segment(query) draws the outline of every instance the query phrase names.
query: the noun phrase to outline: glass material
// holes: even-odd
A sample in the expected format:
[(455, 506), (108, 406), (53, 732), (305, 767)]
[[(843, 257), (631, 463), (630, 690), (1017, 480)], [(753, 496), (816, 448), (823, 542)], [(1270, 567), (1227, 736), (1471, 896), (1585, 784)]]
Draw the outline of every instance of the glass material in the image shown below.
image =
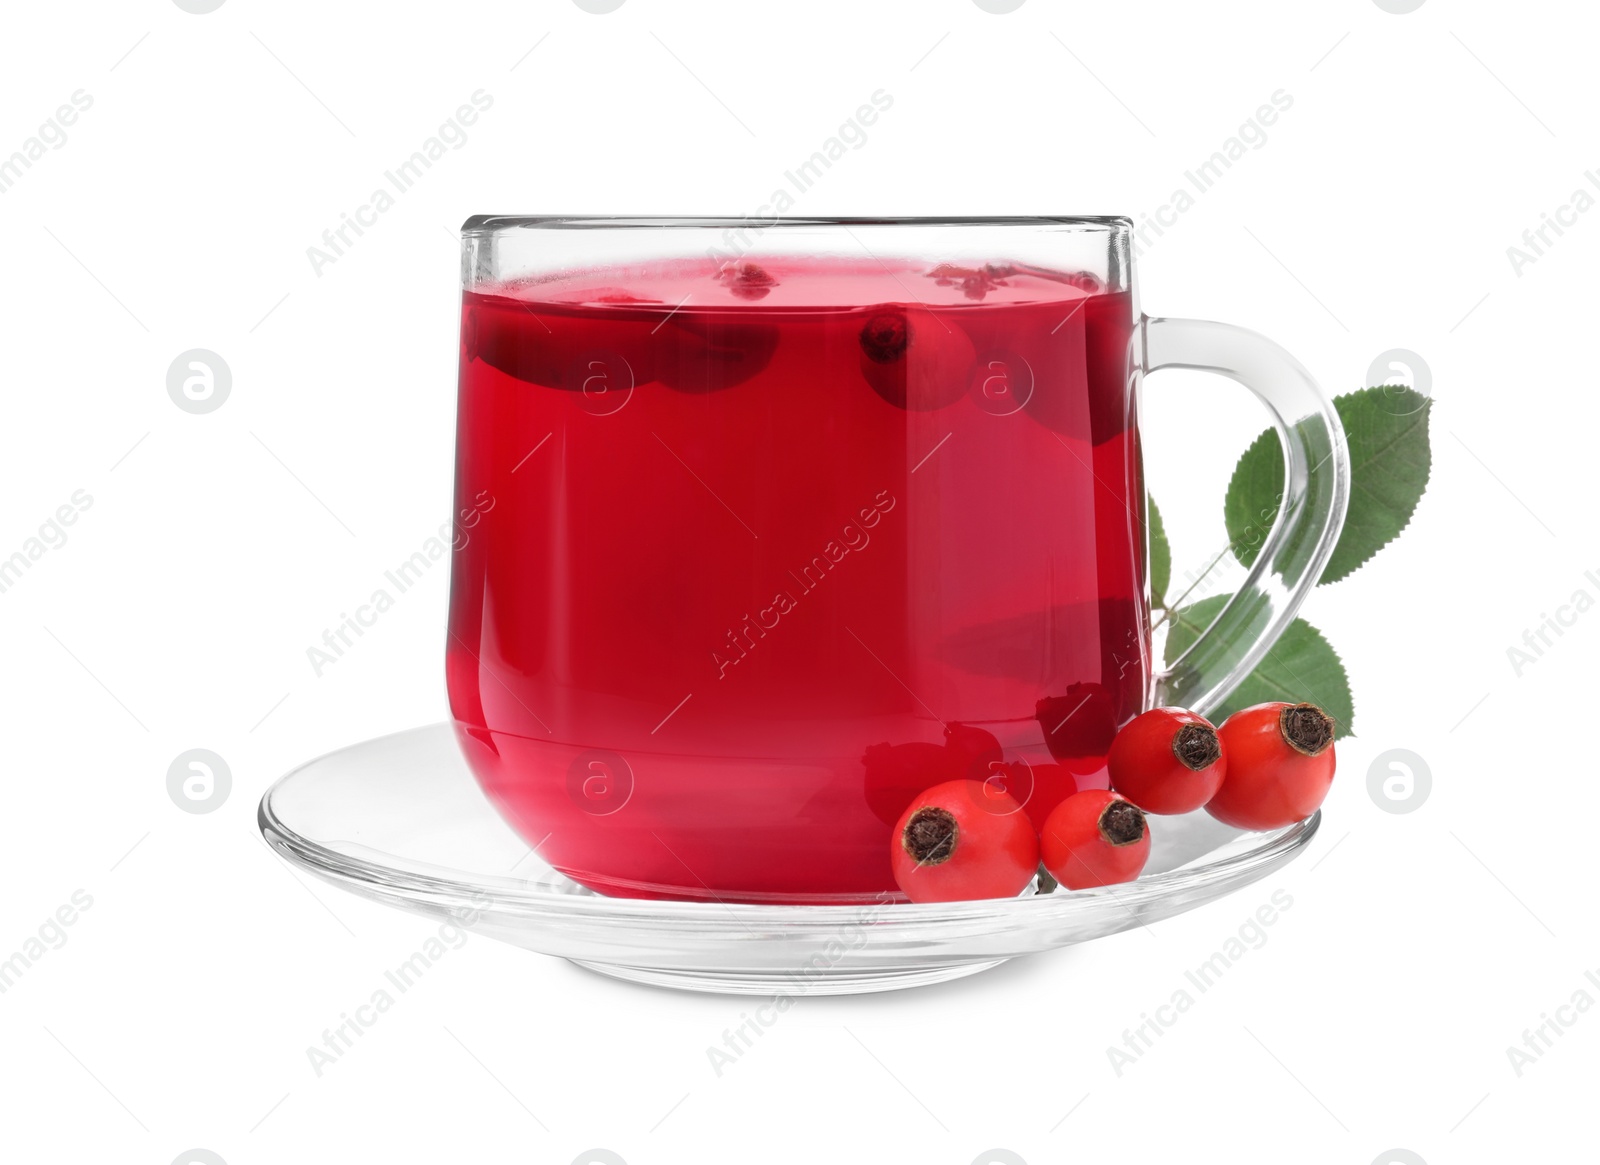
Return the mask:
[(373, 740), (314, 760), (280, 779), (262, 799), (258, 822), (267, 841), (287, 859), (337, 886), (368, 898), (621, 978), (701, 991), (798, 996), (887, 990), (962, 977), (1013, 957), (1055, 949), (1162, 920), (1223, 896), (1283, 866), (1308, 846), (1321, 814), (1281, 831), (1243, 835), (1201, 813), (1157, 820), (1147, 872), (1133, 884), (1076, 892), (949, 904), (755, 905), (610, 898), (585, 889), (550, 867), (486, 802), (461, 756), (450, 725), (438, 724)]
[[(1020, 798), (1106, 785), (1104, 756), (1115, 727), (1157, 700), (1210, 708), (1262, 656), (1319, 572), (1336, 538), (1348, 489), (1342, 435), (1330, 407), (1298, 363), (1264, 339), (1223, 325), (1142, 318), (1135, 302), (1126, 219), (788, 220), (477, 218), (464, 227), (457, 509), (446, 679), (461, 750), (494, 806), (561, 874), (608, 895), (775, 903), (870, 903), (895, 890), (887, 858), (892, 824), (918, 787), (958, 775), (1005, 781)], [(1289, 487), (1264, 551), (1236, 600), (1168, 675), (1152, 667), (1137, 400), (1142, 374), (1167, 366), (1204, 367), (1241, 380), (1264, 400), (1284, 441)]]

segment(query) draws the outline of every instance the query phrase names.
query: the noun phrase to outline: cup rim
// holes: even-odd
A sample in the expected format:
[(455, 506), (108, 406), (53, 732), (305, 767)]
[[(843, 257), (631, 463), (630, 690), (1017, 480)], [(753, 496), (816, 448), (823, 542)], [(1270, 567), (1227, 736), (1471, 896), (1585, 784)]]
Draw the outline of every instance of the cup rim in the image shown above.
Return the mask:
[(1073, 230), (1130, 231), (1134, 221), (1125, 215), (1047, 216), (774, 216), (761, 218), (728, 216), (648, 215), (504, 215), (482, 214), (468, 217), (461, 226), (462, 237), (475, 237), (522, 229), (705, 229), (722, 230), (735, 228), (763, 230), (826, 227), (983, 227), (1012, 226), (1042, 228), (1051, 227)]

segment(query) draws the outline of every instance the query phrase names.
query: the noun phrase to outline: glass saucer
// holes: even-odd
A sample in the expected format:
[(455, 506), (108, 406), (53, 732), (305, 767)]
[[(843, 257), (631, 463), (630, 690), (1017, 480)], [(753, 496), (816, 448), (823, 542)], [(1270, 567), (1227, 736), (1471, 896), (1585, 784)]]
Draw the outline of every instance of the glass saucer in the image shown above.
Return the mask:
[(286, 774), (265, 793), (257, 814), (263, 836), (281, 855), (329, 882), (367, 898), (441, 920), (622, 979), (688, 990), (778, 996), (871, 992), (939, 982), (983, 971), (1007, 959), (1079, 943), (1176, 915), (1256, 881), (1301, 853), (1317, 830), (1320, 814), (1284, 830), (1242, 834), (1201, 813), (1155, 820), (1148, 871), (1135, 883), (1094, 890), (942, 904), (889, 903), (834, 906), (756, 905), (612, 898), (595, 894), (553, 870), (497, 816), (460, 756), (451, 726), (441, 723), (382, 737), (328, 754)]

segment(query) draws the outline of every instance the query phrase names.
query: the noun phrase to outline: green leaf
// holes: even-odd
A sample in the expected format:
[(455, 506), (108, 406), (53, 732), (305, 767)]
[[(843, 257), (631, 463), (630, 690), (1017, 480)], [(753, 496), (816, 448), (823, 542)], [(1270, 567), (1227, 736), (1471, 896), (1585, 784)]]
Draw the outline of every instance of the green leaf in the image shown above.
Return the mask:
[[(1365, 389), (1335, 398), (1334, 404), (1345, 431), (1351, 459), (1351, 496), (1346, 520), (1337, 544), (1320, 580), (1324, 584), (1346, 577), (1405, 529), (1429, 481), (1431, 454), (1428, 424), (1431, 401), (1408, 387), (1391, 385)], [(1242, 455), (1228, 486), (1224, 514), (1232, 550), (1242, 564), (1250, 566), (1277, 513), (1284, 487), (1282, 456), (1276, 434), (1270, 430), (1261, 434)]]
[(1247, 567), (1252, 564), (1261, 544), (1276, 518), (1284, 486), (1284, 468), (1281, 447), (1275, 431), (1269, 430), (1259, 435), (1240, 458), (1228, 485), (1224, 503), (1224, 517), (1231, 550), (1240, 563)]
[(1149, 553), (1149, 571), (1153, 602), (1156, 607), (1165, 609), (1165, 593), (1170, 583), (1172, 559), (1170, 547), (1160, 513), (1153, 498), (1147, 498)]
[[(1267, 656), (1210, 716), (1216, 724), (1239, 709), (1268, 701), (1311, 702), (1322, 708), (1337, 723), (1336, 739), (1352, 734), (1354, 710), (1348, 678), (1340, 658), (1317, 629), (1298, 617), (1268, 652)], [(1166, 665), (1171, 666), (1213, 621), (1231, 595), (1212, 596), (1174, 611), (1165, 648)]]

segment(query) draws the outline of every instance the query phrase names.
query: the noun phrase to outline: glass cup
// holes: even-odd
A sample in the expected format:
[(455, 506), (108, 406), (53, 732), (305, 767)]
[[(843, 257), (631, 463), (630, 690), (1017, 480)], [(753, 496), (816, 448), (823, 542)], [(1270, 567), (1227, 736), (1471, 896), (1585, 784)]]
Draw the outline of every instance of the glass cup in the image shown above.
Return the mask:
[[(620, 896), (819, 903), (879, 900), (895, 892), (889, 861), (891, 827), (918, 791), (959, 777), (1006, 789), (1035, 816), (1078, 788), (1106, 786), (1105, 755), (1117, 726), (1156, 703), (1212, 709), (1264, 655), (1317, 578), (1340, 532), (1349, 482), (1342, 427), (1304, 367), (1269, 340), (1226, 324), (1143, 317), (1135, 296), (1127, 218), (769, 220), (475, 217), (465, 224), (455, 539), (447, 657), (448, 690), (459, 741), (488, 798), (545, 860), (586, 887)], [(1241, 381), (1265, 403), (1284, 448), (1287, 486), (1253, 567), (1217, 620), (1169, 670), (1154, 667), (1138, 410), (1141, 377), (1166, 366), (1206, 369)]]

